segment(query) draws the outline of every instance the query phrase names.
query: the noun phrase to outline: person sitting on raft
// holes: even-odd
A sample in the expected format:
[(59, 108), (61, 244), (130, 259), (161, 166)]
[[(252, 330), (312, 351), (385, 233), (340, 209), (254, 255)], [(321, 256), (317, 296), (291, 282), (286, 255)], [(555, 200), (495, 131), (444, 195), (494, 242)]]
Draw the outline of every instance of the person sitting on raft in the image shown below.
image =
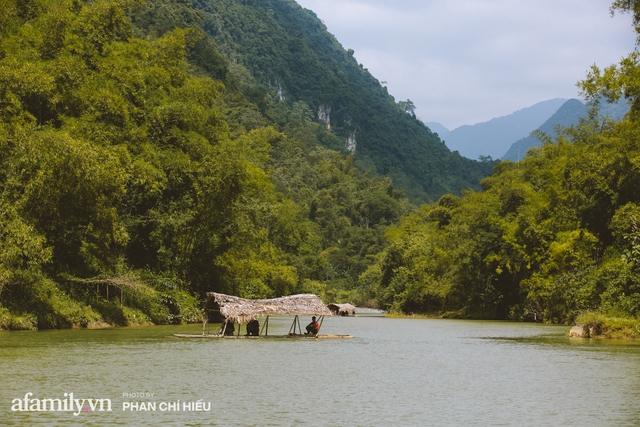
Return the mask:
[(306, 327), (306, 331), (308, 331), (304, 334), (310, 334), (314, 335), (318, 333), (319, 327), (319, 325), (317, 321), (315, 316), (313, 316), (312, 319), (311, 323), (309, 323)]
[(258, 320), (254, 319), (253, 319), (247, 323), (247, 328), (246, 326), (247, 331), (246, 335), (249, 336), (258, 336), (260, 332), (259, 328), (259, 324)]
[(226, 328), (224, 322), (219, 332), (217, 333), (220, 335), (224, 333), (225, 336), (232, 336), (234, 333), (234, 325), (232, 321), (228, 321), (227, 323), (226, 321)]

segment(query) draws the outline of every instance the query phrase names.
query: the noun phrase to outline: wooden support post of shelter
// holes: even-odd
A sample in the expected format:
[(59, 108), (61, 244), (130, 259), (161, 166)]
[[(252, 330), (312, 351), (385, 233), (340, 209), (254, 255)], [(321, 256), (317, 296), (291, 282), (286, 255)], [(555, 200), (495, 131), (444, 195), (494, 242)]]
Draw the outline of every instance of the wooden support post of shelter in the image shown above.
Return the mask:
[(224, 336), (226, 331), (227, 325), (229, 321), (229, 319), (227, 318), (224, 323), (224, 325), (220, 334), (220, 335)]
[(320, 318), (319, 327), (318, 325), (318, 330), (316, 331), (316, 335), (318, 335), (322, 326), (324, 320), (324, 316), (321, 316)]
[(259, 334), (259, 336), (262, 336), (262, 332), (265, 331), (265, 336), (269, 335), (268, 334), (268, 328), (269, 316), (267, 315)]
[(298, 320), (298, 315), (295, 315), (294, 319), (293, 320), (292, 324), (289, 330), (288, 335), (291, 335), (293, 329), (293, 334), (295, 334), (296, 321)]
[(203, 337), (205, 334), (205, 330), (207, 323), (208, 325), (208, 320), (207, 311), (203, 309), (202, 311), (203, 315), (203, 320), (202, 333)]

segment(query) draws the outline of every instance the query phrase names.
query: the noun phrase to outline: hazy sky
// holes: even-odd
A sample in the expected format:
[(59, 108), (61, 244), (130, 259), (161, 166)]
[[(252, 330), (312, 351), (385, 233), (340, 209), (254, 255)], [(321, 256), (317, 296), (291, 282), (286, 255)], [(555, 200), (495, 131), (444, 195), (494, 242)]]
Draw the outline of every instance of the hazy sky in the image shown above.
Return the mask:
[(397, 101), (411, 99), (417, 107), (416, 114), (421, 120), (439, 122), (451, 130), (461, 125), (482, 122), (505, 115), (547, 99), (579, 97), (575, 83), (584, 78), (589, 67), (595, 63), (601, 68), (616, 63), (634, 48), (635, 36), (629, 14), (611, 16), (609, 12), (610, 0), (296, 0), (304, 7), (314, 11), (345, 49), (353, 49), (357, 60), (379, 80), (384, 82)]

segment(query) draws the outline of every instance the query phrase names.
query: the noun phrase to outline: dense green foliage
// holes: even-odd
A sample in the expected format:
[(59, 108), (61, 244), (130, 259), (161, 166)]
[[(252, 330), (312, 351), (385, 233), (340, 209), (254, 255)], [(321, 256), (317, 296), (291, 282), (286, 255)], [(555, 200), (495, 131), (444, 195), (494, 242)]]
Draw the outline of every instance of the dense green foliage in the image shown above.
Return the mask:
[[(530, 150), (522, 162), (505, 161), (495, 167), (493, 175), (482, 181), (483, 192), (468, 191), (461, 197), (445, 195), (436, 203), (404, 217), (400, 226), (389, 230), (390, 246), (381, 253), (377, 263), (361, 276), (361, 281), (371, 287), (381, 307), (402, 312), (474, 318), (525, 319), (564, 322), (580, 321), (604, 336), (638, 337), (638, 319), (640, 315), (640, 192), (640, 57), (637, 49), (620, 63), (601, 70), (596, 65), (579, 85), (591, 107), (587, 118), (551, 137), (541, 134), (543, 145)], [(601, 102), (616, 103), (622, 99), (628, 101), (630, 110), (621, 122), (612, 121), (599, 110)], [(639, 14), (637, 1), (615, 1), (611, 11), (633, 12), (636, 25)]]
[[(194, 26), (201, 14), (149, 15), (149, 5), (137, 1), (9, 0), (0, 5), (0, 223), (0, 328), (64, 327), (78, 325), (153, 323), (193, 321), (200, 319), (197, 300), (205, 291), (220, 291), (247, 297), (269, 297), (311, 290), (329, 298), (365, 299), (356, 288), (357, 276), (366, 270), (384, 245), (384, 230), (410, 207), (388, 178), (368, 178), (353, 167), (353, 158), (326, 148), (337, 138), (312, 119), (313, 115), (304, 102), (284, 103), (265, 95), (254, 103), (251, 97), (259, 87), (242, 67), (228, 62), (219, 52), (213, 39)], [(132, 26), (132, 20), (155, 19), (153, 26)]]
[(377, 297), (384, 307), (407, 312), (419, 312), (466, 317), (510, 319), (533, 318), (556, 322), (571, 322), (583, 310), (600, 310), (611, 315), (632, 317), (640, 314), (639, 233), (636, 221), (640, 212), (640, 132), (637, 111), (637, 84), (640, 68), (627, 58), (620, 69), (614, 67), (602, 75), (596, 68), (582, 84), (585, 93), (595, 100), (605, 91), (618, 87), (622, 90), (608, 94), (614, 98), (624, 93), (631, 102), (631, 113), (619, 123), (610, 122), (593, 111), (590, 118), (530, 151), (525, 159), (517, 164), (506, 160), (497, 166), (492, 176), (482, 181), (484, 192), (468, 192), (461, 198), (445, 194), (438, 202), (404, 218), (400, 227), (389, 232), (391, 246), (382, 253), (379, 263), (366, 272), (367, 279), (378, 284)]

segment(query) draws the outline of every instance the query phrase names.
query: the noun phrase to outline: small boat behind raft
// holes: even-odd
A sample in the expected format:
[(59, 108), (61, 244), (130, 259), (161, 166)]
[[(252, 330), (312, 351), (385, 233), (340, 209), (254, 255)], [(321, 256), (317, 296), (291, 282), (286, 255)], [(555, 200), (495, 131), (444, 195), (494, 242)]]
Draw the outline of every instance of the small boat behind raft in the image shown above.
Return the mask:
[[(327, 308), (319, 297), (313, 294), (301, 294), (269, 299), (246, 299), (219, 293), (209, 292), (203, 309), (205, 316), (202, 334), (173, 334), (176, 338), (250, 339), (273, 338), (316, 339), (337, 339), (354, 338), (350, 335), (319, 334), (325, 317), (332, 316), (332, 312)], [(269, 335), (269, 316), (293, 316), (293, 322), (287, 335)], [(216, 334), (209, 334), (205, 333), (209, 312), (218, 312), (225, 318), (222, 327)], [(316, 334), (305, 334), (300, 324), (299, 316), (316, 316), (319, 327)], [(266, 317), (259, 330), (249, 334), (250, 324), (256, 321), (258, 317)], [(240, 327), (242, 323), (247, 323), (248, 335), (240, 335)], [(236, 334), (228, 333), (234, 323), (238, 325)]]

